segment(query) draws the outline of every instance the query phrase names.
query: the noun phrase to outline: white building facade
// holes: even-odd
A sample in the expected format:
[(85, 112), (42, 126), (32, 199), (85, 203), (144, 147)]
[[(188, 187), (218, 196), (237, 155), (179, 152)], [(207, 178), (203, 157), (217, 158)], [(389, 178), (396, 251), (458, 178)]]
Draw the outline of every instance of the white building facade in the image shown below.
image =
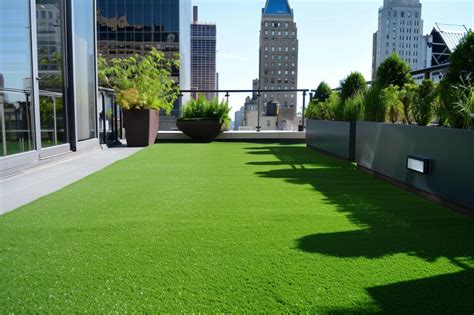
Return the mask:
[(378, 66), (394, 52), (409, 64), (413, 70), (425, 68), (427, 64), (426, 40), (423, 35), (422, 5), (419, 0), (384, 0), (383, 7), (379, 9), (378, 31), (374, 37), (374, 42), (373, 46), (375, 50), (373, 65), (372, 77), (375, 78), (375, 73)]

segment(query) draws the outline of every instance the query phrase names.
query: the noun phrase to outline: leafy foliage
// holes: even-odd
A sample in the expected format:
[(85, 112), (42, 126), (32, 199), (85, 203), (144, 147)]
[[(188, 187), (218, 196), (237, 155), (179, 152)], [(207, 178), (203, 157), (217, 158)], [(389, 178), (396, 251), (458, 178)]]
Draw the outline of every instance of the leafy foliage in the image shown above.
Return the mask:
[(409, 83), (411, 84), (406, 84), (400, 91), (399, 96), (402, 106), (403, 114), (404, 118), (404, 122), (410, 124), (414, 121), (413, 114), (413, 108), (415, 100), (417, 95), (418, 89), (418, 85)]
[(385, 122), (385, 115), (386, 109), (382, 100), (381, 96), (382, 90), (378, 84), (374, 83), (367, 91), (365, 94), (364, 115), (364, 120), (368, 121), (381, 122)]
[(344, 102), (343, 116), (344, 120), (344, 121), (353, 122), (364, 119), (363, 118), (365, 98), (363, 93), (359, 93), (352, 97), (348, 99)]
[(474, 84), (474, 31), (469, 31), (466, 36), (462, 39), (454, 52), (450, 56), (450, 65), (446, 74), (442, 81), (446, 84), (457, 85), (463, 83), (467, 83)]
[(325, 102), (330, 97), (333, 92), (329, 85), (326, 82), (322, 81), (318, 86), (313, 97), (313, 101), (318, 102)]
[(330, 120), (343, 120), (344, 113), (343, 112), (343, 103), (338, 93), (332, 91), (330, 95), (325, 101), (321, 102), (314, 101), (309, 105), (308, 109), (305, 114), (306, 117), (311, 119)]
[[(439, 86), (439, 92), (441, 103), (438, 113), (439, 114), (441, 123), (452, 127), (461, 128), (465, 125), (465, 120), (462, 113), (456, 109), (460, 96), (458, 86), (468, 84), (474, 84), (474, 32), (470, 31), (461, 41), (454, 52), (450, 55), (450, 65), (446, 74)], [(464, 92), (466, 93), (464, 97), (468, 97), (468, 93), (465, 89)]]
[(377, 70), (376, 75), (376, 82), (383, 90), (391, 85), (401, 88), (408, 83), (414, 83), (411, 74), (411, 69), (409, 65), (395, 53), (394, 53), (385, 60), (385, 61), (381, 63)]
[(333, 92), (326, 102), (322, 103), (327, 107), (328, 118), (332, 120), (341, 121), (343, 120), (344, 114), (343, 106), (344, 104), (340, 97), (339, 93)]
[(399, 121), (402, 111), (403, 106), (401, 102), (399, 97), (400, 91), (398, 86), (391, 85), (383, 90), (382, 89), (381, 100), (384, 105), (386, 109), (387, 117), (388, 121), (395, 123)]
[(230, 108), (228, 102), (224, 100), (219, 102), (216, 96), (212, 100), (208, 101), (205, 97), (201, 95), (198, 99), (192, 99), (184, 106), (183, 110), (182, 119), (186, 120), (207, 119), (214, 119), (219, 120), (220, 123), (225, 124), (228, 129), (230, 125), (230, 115), (229, 117)]
[(436, 86), (432, 80), (424, 80), (421, 85), (417, 89), (412, 108), (413, 116), (418, 125), (425, 126), (432, 120), (434, 104), (437, 98), (436, 91)]
[(458, 114), (462, 117), (463, 121), (463, 128), (474, 128), (474, 87), (469, 83), (465, 83), (455, 87), (455, 91), (456, 99), (455, 106), (454, 108)]
[(174, 104), (178, 97), (179, 91), (177, 84), (171, 78), (171, 69), (174, 67), (179, 67), (179, 61), (177, 57), (168, 60), (162, 52), (153, 49), (149, 53), (144, 56), (137, 55), (122, 59), (116, 57), (110, 61), (100, 57), (98, 62), (99, 70), (98, 76), (102, 85), (112, 88), (116, 91), (117, 97), (117, 103), (124, 109), (164, 109), (168, 115), (173, 108)]
[(359, 72), (352, 72), (344, 81), (343, 85), (342, 83), (341, 97), (343, 101), (356, 96), (357, 94), (365, 92), (367, 88), (367, 84), (365, 79), (363, 75)]

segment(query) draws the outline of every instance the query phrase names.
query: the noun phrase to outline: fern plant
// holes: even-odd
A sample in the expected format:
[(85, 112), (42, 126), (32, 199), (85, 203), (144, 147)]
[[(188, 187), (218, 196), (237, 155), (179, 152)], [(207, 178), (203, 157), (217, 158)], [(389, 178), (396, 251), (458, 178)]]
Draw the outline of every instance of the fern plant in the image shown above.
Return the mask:
[(230, 126), (230, 120), (231, 120), (229, 115), (230, 109), (228, 102), (229, 101), (223, 100), (220, 103), (216, 96), (209, 101), (203, 96), (201, 96), (196, 99), (192, 99), (186, 103), (183, 109), (182, 120), (204, 120), (209, 119), (218, 120), (221, 124), (225, 124), (228, 129)]

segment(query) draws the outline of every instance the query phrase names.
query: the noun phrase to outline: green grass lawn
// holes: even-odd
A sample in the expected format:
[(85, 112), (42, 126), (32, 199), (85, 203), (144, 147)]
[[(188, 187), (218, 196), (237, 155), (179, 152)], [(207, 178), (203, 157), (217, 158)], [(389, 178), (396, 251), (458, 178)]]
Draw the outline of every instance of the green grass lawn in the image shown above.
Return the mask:
[(437, 205), (358, 171), (354, 166), (319, 154), (301, 145), (230, 143), (207, 144), (162, 144), (156, 145), (70, 186), (0, 218), (0, 313), (49, 312), (55, 313), (164, 312), (285, 312), (348, 313), (385, 312), (389, 313), (474, 314), (474, 220)]

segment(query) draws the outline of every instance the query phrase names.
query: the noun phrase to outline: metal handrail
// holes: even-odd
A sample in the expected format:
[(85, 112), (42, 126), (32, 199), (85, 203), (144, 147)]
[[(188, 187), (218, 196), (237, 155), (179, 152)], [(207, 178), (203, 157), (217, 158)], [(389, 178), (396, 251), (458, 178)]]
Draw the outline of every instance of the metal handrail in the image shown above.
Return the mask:
[[(256, 93), (258, 99), (261, 95), (261, 93), (277, 93), (300, 92), (303, 94), (302, 117), (302, 124), (301, 126), (304, 131), (305, 127), (305, 119), (304, 119), (306, 107), (306, 97), (310, 89), (193, 89), (189, 90), (180, 90), (179, 96), (182, 97), (184, 93), (225, 93), (225, 96), (228, 100), (231, 93)], [(257, 105), (257, 127), (256, 125), (257, 132), (260, 132), (262, 128), (260, 124), (261, 116), (260, 102), (258, 100)], [(312, 97), (312, 93), (309, 93), (310, 101)]]

